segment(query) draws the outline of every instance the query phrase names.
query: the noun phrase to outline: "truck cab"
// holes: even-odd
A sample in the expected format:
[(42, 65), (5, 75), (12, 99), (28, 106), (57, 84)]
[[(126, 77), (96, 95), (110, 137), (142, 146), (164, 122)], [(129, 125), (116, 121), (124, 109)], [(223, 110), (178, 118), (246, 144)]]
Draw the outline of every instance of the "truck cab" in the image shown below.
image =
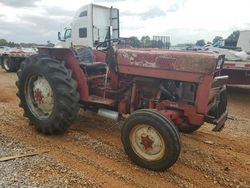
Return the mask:
[(58, 40), (60, 41), (56, 46), (59, 47), (68, 48), (72, 46), (85, 46), (93, 48), (99, 44), (112, 39), (119, 39), (119, 10), (115, 8), (111, 7), (106, 7), (98, 5), (93, 4), (89, 4), (82, 7), (77, 11), (74, 17), (72, 22), (69, 27), (64, 28), (64, 34), (58, 33)]

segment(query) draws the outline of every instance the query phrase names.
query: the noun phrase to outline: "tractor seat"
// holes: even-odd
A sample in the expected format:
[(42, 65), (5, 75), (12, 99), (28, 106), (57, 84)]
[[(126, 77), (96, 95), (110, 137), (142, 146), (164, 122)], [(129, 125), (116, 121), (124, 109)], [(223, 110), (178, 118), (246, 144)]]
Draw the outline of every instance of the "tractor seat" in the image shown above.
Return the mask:
[(98, 75), (102, 75), (106, 74), (106, 63), (102, 62), (93, 62), (91, 63), (87, 62), (83, 61), (85, 62), (80, 61), (79, 64), (82, 70), (84, 70), (87, 74), (89, 76)]
[(102, 62), (94, 62), (93, 59), (93, 52), (91, 48), (89, 47), (82, 47), (84, 48), (79, 48), (74, 50), (75, 52), (76, 57), (78, 60), (81, 68), (86, 71), (88, 75), (92, 75), (105, 74), (106, 72), (106, 63)]
[(91, 72), (96, 71), (106, 70), (106, 63), (102, 62), (96, 62), (90, 63), (80, 62), (80, 67), (84, 69), (86, 69), (87, 72)]

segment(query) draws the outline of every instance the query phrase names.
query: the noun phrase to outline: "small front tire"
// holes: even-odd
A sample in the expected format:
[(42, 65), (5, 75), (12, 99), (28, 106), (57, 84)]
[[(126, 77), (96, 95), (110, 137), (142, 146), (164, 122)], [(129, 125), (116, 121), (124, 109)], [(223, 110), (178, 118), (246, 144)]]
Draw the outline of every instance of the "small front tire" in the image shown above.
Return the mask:
[(164, 170), (170, 168), (177, 160), (179, 156), (181, 147), (181, 143), (178, 131), (172, 121), (168, 119), (160, 113), (153, 110), (144, 109), (142, 110), (138, 110), (133, 113), (126, 119), (121, 131), (121, 137), (124, 148), (126, 152), (133, 162), (142, 167), (152, 170)]

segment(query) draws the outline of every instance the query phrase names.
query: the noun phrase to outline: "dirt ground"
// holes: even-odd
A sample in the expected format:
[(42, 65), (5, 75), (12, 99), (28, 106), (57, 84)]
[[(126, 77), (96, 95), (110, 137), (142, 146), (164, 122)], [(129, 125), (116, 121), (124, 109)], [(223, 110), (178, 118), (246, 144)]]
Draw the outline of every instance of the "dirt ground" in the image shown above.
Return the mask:
[[(56, 177), (60, 180), (63, 179), (62, 185), (66, 187), (181, 187), (250, 187), (250, 107), (250, 87), (229, 87), (228, 91), (229, 105), (229, 112), (236, 120), (228, 120), (224, 130), (218, 133), (211, 132), (212, 126), (207, 124), (205, 125), (195, 133), (189, 135), (181, 134), (182, 142), (182, 149), (180, 157), (176, 164), (168, 170), (163, 172), (155, 172), (143, 169), (137, 166), (130, 161), (124, 151), (120, 139), (120, 125), (109, 120), (96, 116), (89, 112), (80, 111), (78, 118), (68, 132), (59, 136), (45, 136), (38, 134), (23, 116), (23, 111), (18, 106), (19, 101), (16, 96), (16, 85), (15, 87), (16, 75), (13, 73), (6, 73), (0, 69), (0, 139), (2, 150), (12, 147), (7, 143), (11, 141), (36, 151), (49, 151), (40, 156), (39, 163), (32, 163), (32, 158), (39, 158), (39, 156), (29, 157), (30, 165), (25, 164), (26, 172), (20, 172), (16, 178), (27, 175), (27, 171), (29, 171), (28, 176), (24, 181), (32, 181), (38, 183), (42, 188), (45, 182), (55, 181), (51, 176)], [(12, 161), (0, 162), (0, 171), (8, 173), (5, 168), (18, 168), (18, 159)], [(9, 153), (14, 154), (26, 152), (18, 149)], [(9, 185), (0, 181), (0, 188)], [(58, 170), (58, 164), (67, 170)], [(2, 152), (0, 158), (7, 154)], [(75, 174), (73, 180), (71, 174)], [(17, 187), (24, 184), (17, 184)], [(11, 181), (9, 178), (5, 181)]]

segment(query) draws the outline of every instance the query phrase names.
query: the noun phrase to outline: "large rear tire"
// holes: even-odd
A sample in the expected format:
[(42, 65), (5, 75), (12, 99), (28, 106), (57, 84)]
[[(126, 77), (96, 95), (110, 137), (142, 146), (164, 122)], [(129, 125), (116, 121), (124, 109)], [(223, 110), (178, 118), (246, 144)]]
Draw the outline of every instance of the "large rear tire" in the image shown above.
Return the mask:
[(179, 156), (181, 148), (181, 143), (178, 131), (172, 121), (168, 119), (164, 116), (158, 112), (153, 110), (144, 109), (142, 110), (138, 110), (133, 113), (126, 119), (121, 131), (121, 137), (124, 148), (126, 152), (133, 162), (142, 167), (152, 170), (164, 170), (171, 167), (177, 160)]
[(25, 60), (17, 73), (18, 77), (16, 84), (18, 88), (17, 96), (20, 98), (20, 105), (24, 110), (24, 116), (28, 117), (37, 130), (45, 134), (55, 134), (65, 132), (69, 127), (79, 111), (79, 94), (77, 91), (77, 83), (72, 77), (71, 71), (66, 68), (63, 62), (51, 58), (46, 56), (34, 55)]

